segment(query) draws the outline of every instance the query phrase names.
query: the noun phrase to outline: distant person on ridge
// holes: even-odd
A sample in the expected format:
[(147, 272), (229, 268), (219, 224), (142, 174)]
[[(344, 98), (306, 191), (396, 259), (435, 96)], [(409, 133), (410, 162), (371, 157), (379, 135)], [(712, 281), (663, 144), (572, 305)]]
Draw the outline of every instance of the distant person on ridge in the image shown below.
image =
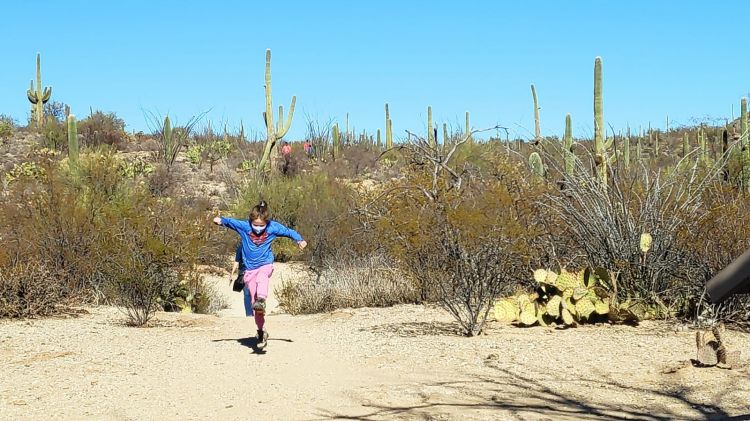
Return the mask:
[(245, 267), (243, 279), (249, 293), (257, 327), (257, 337), (259, 347), (265, 347), (269, 336), (264, 329), (265, 319), (266, 300), (268, 295), (270, 278), (273, 272), (273, 264), (274, 258), (271, 248), (272, 242), (278, 237), (286, 237), (296, 241), (301, 251), (308, 245), (298, 232), (270, 219), (267, 203), (263, 200), (250, 211), (249, 220), (240, 220), (222, 217), (215, 217), (213, 223), (232, 229), (237, 232), (241, 239), (242, 251), (242, 257)]
[(284, 141), (283, 145), (281, 149), (281, 152), (284, 157), (288, 157), (291, 154), (292, 150), (292, 149), (288, 142)]

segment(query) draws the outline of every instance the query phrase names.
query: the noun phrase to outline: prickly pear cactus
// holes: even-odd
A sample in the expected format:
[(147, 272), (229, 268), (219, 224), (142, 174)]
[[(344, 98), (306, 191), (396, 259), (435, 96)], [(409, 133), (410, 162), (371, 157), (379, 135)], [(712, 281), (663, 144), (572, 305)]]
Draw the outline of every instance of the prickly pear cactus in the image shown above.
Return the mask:
[[(539, 269), (533, 272), (534, 279), (538, 285), (535, 294), (519, 294), (496, 301), (493, 309), (495, 319), (502, 322), (515, 322), (527, 326), (538, 325), (542, 326), (553, 325), (573, 326), (602, 319), (623, 319), (638, 318), (634, 311), (634, 304), (628, 302), (621, 304), (613, 310), (606, 288), (599, 286), (609, 284), (609, 274), (604, 268), (588, 269), (572, 272), (562, 269), (559, 274), (551, 270)], [(614, 316), (610, 317), (611, 312)]]

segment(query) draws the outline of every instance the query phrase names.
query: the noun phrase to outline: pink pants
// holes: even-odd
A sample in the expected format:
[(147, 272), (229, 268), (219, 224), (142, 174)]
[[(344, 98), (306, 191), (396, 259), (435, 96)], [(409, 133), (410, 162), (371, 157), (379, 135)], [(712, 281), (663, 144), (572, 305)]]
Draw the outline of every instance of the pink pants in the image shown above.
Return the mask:
[[(274, 269), (272, 264), (267, 264), (256, 269), (247, 271), (244, 272), (243, 280), (249, 292), (251, 303), (254, 304), (257, 298), (261, 298), (266, 299), (268, 295), (269, 282)], [(263, 330), (265, 319), (264, 313), (259, 313), (255, 310), (254, 315), (256, 324), (259, 330)]]

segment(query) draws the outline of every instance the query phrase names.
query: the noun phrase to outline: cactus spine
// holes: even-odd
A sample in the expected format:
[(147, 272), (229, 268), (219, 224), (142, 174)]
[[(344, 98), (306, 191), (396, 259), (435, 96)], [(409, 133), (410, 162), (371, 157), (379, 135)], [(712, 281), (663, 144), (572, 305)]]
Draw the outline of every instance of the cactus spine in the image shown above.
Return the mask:
[(571, 115), (567, 113), (565, 121), (565, 131), (563, 139), (563, 145), (564, 161), (565, 173), (569, 176), (573, 176), (574, 172), (575, 158), (573, 151), (572, 121)]
[(535, 140), (538, 141), (541, 139), (540, 121), (539, 114), (539, 110), (537, 96), (535, 87), (532, 83), (531, 90), (533, 99), (534, 109), (535, 133)]
[(68, 145), (68, 152), (69, 160), (71, 168), (77, 169), (78, 166), (79, 150), (77, 132), (77, 124), (75, 115), (71, 114), (67, 117)]
[(40, 53), (37, 53), (36, 62), (36, 87), (35, 89), (33, 78), (30, 82), (30, 87), (27, 91), (27, 97), (32, 105), (32, 118), (34, 119), (37, 126), (37, 130), (41, 130), (43, 123), (43, 107), (45, 103), (47, 103), (51, 96), (52, 87), (48, 87), (42, 88)]
[(270, 164), (272, 170), (278, 167), (275, 164), (277, 156), (273, 153), (278, 143), (288, 131), (290, 127), (294, 111), (297, 96), (293, 96), (285, 124), (283, 120), (283, 107), (279, 105), (279, 119), (276, 127), (274, 127), (271, 76), (271, 50), (267, 48), (266, 53), (265, 76), (265, 98), (266, 106), (263, 114), (267, 132), (267, 137), (262, 157), (258, 166), (258, 171), (264, 171), (266, 164)]
[(596, 57), (595, 61), (594, 78), (594, 148), (595, 156), (594, 156), (597, 174), (598, 177), (603, 186), (607, 186), (607, 181), (608, 171), (607, 166), (608, 162), (607, 149), (612, 145), (605, 138), (605, 131), (603, 115), (602, 86), (602, 65), (600, 57)]

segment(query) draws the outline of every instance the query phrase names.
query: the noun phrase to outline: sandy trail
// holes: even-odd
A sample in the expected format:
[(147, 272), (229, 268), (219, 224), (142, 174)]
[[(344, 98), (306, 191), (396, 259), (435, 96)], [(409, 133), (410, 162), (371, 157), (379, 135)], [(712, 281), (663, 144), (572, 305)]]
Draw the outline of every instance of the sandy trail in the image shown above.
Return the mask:
[[(232, 292), (226, 280), (216, 278), (222, 293), (229, 297), (232, 307), (215, 316), (160, 313), (151, 328), (138, 329), (122, 326), (122, 315), (110, 307), (95, 308), (82, 317), (0, 322), (0, 419), (131, 420), (187, 419), (192, 420), (229, 420), (398, 419), (461, 420), (515, 419), (524, 420), (595, 419), (750, 419), (750, 370), (733, 370), (684, 368), (668, 375), (662, 371), (694, 355), (693, 331), (675, 331), (665, 323), (644, 323), (641, 327), (602, 326), (563, 330), (493, 326), (487, 334), (476, 338), (457, 337), (451, 319), (439, 309), (420, 306), (399, 306), (389, 309), (361, 309), (295, 317), (277, 312), (267, 318), (271, 339), (265, 353), (254, 352), (254, 323), (243, 315), (241, 294)], [(293, 267), (279, 263), (271, 285), (300, 275)], [(750, 352), (750, 335), (731, 331), (732, 347)], [(275, 301), (271, 298), (269, 307), (272, 313)]]

